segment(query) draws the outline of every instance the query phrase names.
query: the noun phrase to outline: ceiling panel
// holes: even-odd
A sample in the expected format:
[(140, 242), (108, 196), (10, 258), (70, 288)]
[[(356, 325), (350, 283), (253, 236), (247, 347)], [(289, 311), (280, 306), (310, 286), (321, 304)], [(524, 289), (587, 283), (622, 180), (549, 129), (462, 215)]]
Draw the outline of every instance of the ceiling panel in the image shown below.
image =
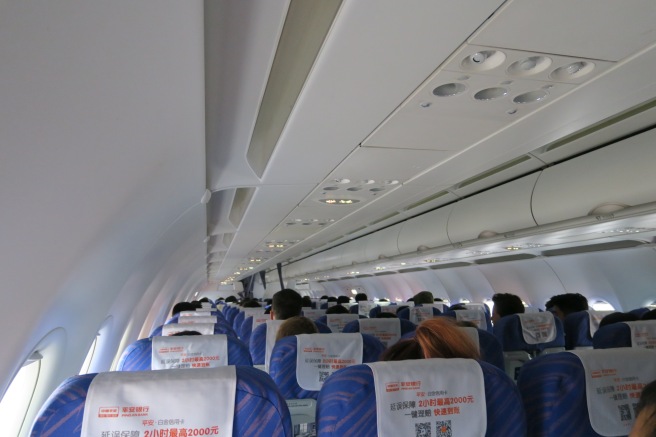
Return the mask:
[(617, 61), (645, 47), (656, 39), (656, 3), (652, 0), (549, 0), (515, 0), (506, 5), (486, 23), (470, 41), (475, 44), (538, 52), (584, 57), (594, 59)]

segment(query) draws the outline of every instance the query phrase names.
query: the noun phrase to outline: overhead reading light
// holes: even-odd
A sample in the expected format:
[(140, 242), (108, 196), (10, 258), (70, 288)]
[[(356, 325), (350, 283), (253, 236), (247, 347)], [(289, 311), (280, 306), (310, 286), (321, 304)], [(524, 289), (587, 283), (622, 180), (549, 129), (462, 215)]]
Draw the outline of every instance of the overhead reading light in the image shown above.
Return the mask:
[(591, 62), (585, 61), (577, 61), (561, 67), (555, 69), (550, 75), (551, 78), (558, 81), (565, 81), (579, 78), (591, 72), (595, 68), (595, 64)]
[(493, 87), (491, 88), (483, 89), (474, 94), (474, 99), (481, 101), (487, 101), (497, 99), (502, 97), (508, 94), (508, 89), (501, 87)]
[(474, 71), (483, 71), (490, 70), (499, 66), (506, 60), (506, 56), (503, 52), (495, 50), (483, 50), (474, 53), (464, 58), (461, 63), (461, 67), (467, 70)]
[(552, 62), (551, 58), (544, 56), (530, 56), (517, 61), (510, 65), (507, 70), (507, 73), (513, 76), (523, 77), (533, 75), (548, 69)]
[(457, 95), (462, 93), (467, 90), (467, 86), (463, 84), (459, 83), (448, 83), (439, 86), (433, 89), (433, 95), (440, 97), (449, 97)]
[(355, 199), (321, 199), (318, 201), (329, 205), (348, 205), (352, 204), (359, 203), (359, 200)]
[(549, 95), (547, 91), (543, 89), (531, 91), (517, 95), (513, 100), (514, 103), (520, 104), (524, 104), (536, 102), (543, 100)]

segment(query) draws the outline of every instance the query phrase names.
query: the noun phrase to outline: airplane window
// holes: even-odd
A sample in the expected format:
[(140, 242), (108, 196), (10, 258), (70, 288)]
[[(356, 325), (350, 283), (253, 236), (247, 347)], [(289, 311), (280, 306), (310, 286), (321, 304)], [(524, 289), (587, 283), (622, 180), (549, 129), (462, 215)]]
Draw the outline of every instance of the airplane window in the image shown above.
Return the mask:
[(470, 300), (465, 298), (461, 298), (459, 302), (460, 303), (471, 303), (471, 301)]
[(613, 311), (615, 310), (614, 306), (607, 302), (602, 300), (597, 300), (590, 305), (593, 310), (598, 311)]
[(79, 374), (85, 374), (89, 373), (89, 369), (95, 352), (100, 334), (98, 333), (94, 339), (85, 359), (82, 366), (80, 371)]
[(490, 314), (492, 313), (493, 306), (494, 304), (492, 300), (491, 299), (487, 299), (482, 302), (488, 307)]
[(12, 436), (18, 436), (24, 424), (26, 415), (34, 393), (38, 380), (41, 367), (41, 355), (35, 352), (28, 362), (23, 366), (14, 379), (0, 402), (0, 422), (3, 428), (3, 435)]

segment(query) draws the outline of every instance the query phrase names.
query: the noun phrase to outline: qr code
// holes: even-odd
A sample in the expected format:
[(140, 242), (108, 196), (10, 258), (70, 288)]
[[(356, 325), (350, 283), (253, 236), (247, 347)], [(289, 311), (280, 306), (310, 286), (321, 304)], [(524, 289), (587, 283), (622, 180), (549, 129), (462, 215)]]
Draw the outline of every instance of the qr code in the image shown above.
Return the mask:
[(447, 420), (445, 421), (438, 421), (436, 422), (437, 428), (437, 432), (436, 437), (452, 437), (452, 433), (451, 420)]
[(330, 372), (324, 371), (319, 371), (319, 382), (325, 382), (326, 379), (330, 376)]
[(627, 404), (621, 404), (623, 405), (618, 405), (620, 416), (621, 421), (628, 421), (632, 420), (631, 412), (630, 410), (630, 406)]
[(416, 437), (432, 437), (431, 426), (432, 425), (428, 422), (424, 422), (426, 423), (416, 423), (415, 425), (415, 429)]

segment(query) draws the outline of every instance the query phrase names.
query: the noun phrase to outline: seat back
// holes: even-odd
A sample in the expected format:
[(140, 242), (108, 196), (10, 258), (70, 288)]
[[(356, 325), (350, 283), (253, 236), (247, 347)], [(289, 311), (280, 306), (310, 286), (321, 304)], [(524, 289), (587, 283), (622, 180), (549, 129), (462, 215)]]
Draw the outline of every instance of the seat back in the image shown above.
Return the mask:
[[(330, 376), (322, 388), (317, 402), (317, 421), (318, 435), (329, 437), (345, 436), (378, 437), (378, 416), (376, 406), (376, 391), (372, 369), (364, 364), (345, 368)], [(526, 436), (526, 421), (520, 396), (514, 383), (499, 369), (485, 362), (478, 362), (483, 375), (485, 406), (487, 418), (487, 429), (486, 436), (505, 437), (510, 436), (517, 437)], [(443, 435), (450, 435), (445, 416), (435, 416), (435, 408), (442, 414), (436, 406), (440, 395), (430, 396), (435, 402), (426, 408), (420, 407), (421, 416), (426, 418), (421, 422), (440, 423), (445, 429)], [(435, 363), (435, 371), (440, 373), (440, 363), (449, 360), (439, 359), (426, 360)], [(466, 375), (461, 374), (455, 379), (467, 380)], [(397, 373), (401, 376), (408, 373), (400, 369)], [(418, 414), (418, 411), (407, 410), (409, 414)], [(402, 366), (410, 361), (395, 363)], [(415, 429), (419, 435), (420, 427)]]
[[(649, 371), (648, 382), (656, 378), (656, 351), (636, 350), (630, 352), (639, 354), (627, 359), (627, 348), (616, 349), (596, 350), (588, 349), (544, 355), (536, 358), (525, 364), (519, 374), (517, 384), (522, 397), (527, 417), (529, 435), (548, 437), (573, 436), (582, 437), (595, 437), (603, 435), (628, 435), (634, 418), (632, 405), (637, 403), (641, 388), (644, 384), (636, 374), (624, 374), (622, 369), (615, 364), (610, 364), (608, 357), (616, 356), (620, 361), (629, 362)], [(607, 415), (604, 410), (598, 407), (593, 407), (592, 412), (599, 411), (617, 426), (622, 427), (624, 431), (608, 434), (609, 426), (599, 429), (604, 434), (596, 432), (591, 422), (586, 385), (586, 372), (592, 377), (591, 394), (616, 403)], [(588, 355), (596, 362), (596, 366), (586, 371), (580, 357)]]
[(646, 321), (622, 322), (614, 323), (600, 328), (593, 337), (593, 345), (594, 349), (622, 348), (623, 347), (642, 347), (652, 349), (656, 349), (656, 320), (644, 320)]
[[(237, 338), (237, 335), (233, 329), (224, 323), (215, 323), (214, 326), (214, 334), (223, 334), (231, 336)], [(149, 337), (160, 336), (162, 335), (163, 325), (160, 325), (151, 332)], [(194, 331), (193, 324), (185, 324), (185, 327), (188, 326), (188, 331)], [(172, 323), (168, 325), (173, 325)]]
[[(270, 377), (263, 372), (248, 366), (236, 366), (235, 414), (233, 420), (233, 435), (246, 436), (268, 436), (289, 437), (293, 436), (289, 411), (285, 402)], [(89, 374), (72, 377), (64, 381), (50, 396), (38, 414), (29, 435), (33, 437), (81, 437), (82, 423), (89, 386), (97, 374)], [(176, 372), (204, 372), (204, 370), (176, 370)]]
[[(152, 338), (145, 338), (137, 341), (131, 344), (125, 349), (120, 358), (116, 370), (119, 371), (142, 371), (151, 370), (152, 352)], [(241, 365), (252, 366), (252, 360), (248, 348), (243, 342), (232, 336), (226, 336), (228, 351), (228, 365)], [(188, 336), (187, 338), (191, 343), (198, 337), (196, 336)]]
[[(504, 354), (504, 365), (506, 372), (511, 378), (516, 379), (520, 368), (528, 361), (538, 355), (555, 351), (565, 351), (565, 342), (562, 322), (558, 318), (554, 317), (548, 312), (541, 313), (515, 314), (503, 317), (496, 322), (494, 326), (494, 334), (501, 344)], [(550, 341), (540, 341), (545, 339), (544, 333), (541, 331), (542, 339), (535, 339), (531, 344), (527, 341), (524, 330), (522, 327), (522, 318), (525, 319), (538, 316), (552, 318), (555, 328), (555, 338)]]
[[(400, 331), (401, 336), (415, 331), (416, 325), (408, 320), (402, 319), (370, 319), (372, 323), (377, 323), (378, 320), (382, 321), (387, 320), (398, 320), (400, 327)], [(361, 332), (360, 327), (360, 320), (355, 320), (346, 324), (341, 332), (350, 333)], [(381, 338), (378, 338), (388, 347), (392, 345), (388, 343)]]
[[(307, 390), (300, 387), (297, 380), (297, 371), (298, 341), (297, 336), (284, 337), (276, 343), (272, 352), (269, 373), (279, 388), (285, 399), (301, 399), (308, 398), (317, 399), (319, 391)], [(372, 336), (361, 334), (363, 343), (362, 356), (362, 361), (364, 363), (377, 361), (380, 355), (385, 349), (382, 343)], [(325, 334), (328, 336), (341, 334)]]

